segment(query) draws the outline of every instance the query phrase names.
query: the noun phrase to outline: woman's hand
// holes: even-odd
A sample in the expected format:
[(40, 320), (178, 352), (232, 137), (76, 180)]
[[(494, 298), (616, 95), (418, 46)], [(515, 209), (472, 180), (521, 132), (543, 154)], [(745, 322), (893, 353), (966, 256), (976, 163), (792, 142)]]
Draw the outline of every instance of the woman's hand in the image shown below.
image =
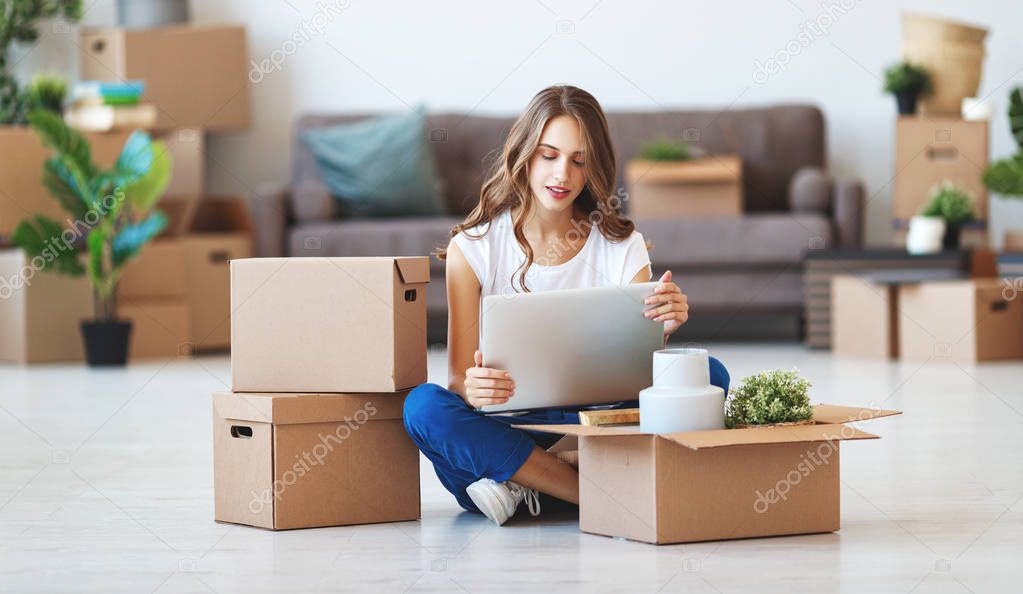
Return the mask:
[(672, 282), (672, 274), (669, 269), (660, 278), (653, 294), (645, 299), (645, 304), (654, 306), (646, 310), (644, 316), (656, 322), (663, 322), (665, 340), (671, 334), (680, 328), (688, 319), (688, 312), (689, 308), (687, 298), (678, 285)]
[(465, 393), (464, 398), (469, 405), (475, 408), (506, 403), (515, 393), (515, 385), (508, 372), (504, 370), (482, 367), (483, 357), (480, 350), (475, 350), (474, 355), (474, 366), (467, 369), (465, 373)]

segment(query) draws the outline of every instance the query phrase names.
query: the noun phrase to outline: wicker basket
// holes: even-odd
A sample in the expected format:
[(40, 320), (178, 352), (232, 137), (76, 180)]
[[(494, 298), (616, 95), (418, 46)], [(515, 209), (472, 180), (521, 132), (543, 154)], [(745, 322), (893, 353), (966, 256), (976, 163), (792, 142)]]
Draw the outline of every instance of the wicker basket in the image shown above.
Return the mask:
[(734, 429), (758, 428), (775, 427), (809, 425), (816, 424), (816, 421), (811, 418), (806, 420), (798, 421), (775, 423), (756, 425), (738, 425), (732, 428)]
[(904, 60), (924, 67), (931, 75), (934, 91), (931, 95), (920, 98), (920, 111), (925, 114), (960, 114), (962, 99), (976, 96), (980, 81), (985, 53), (984, 44), (988, 30), (951, 21), (915, 14), (903, 14), (902, 19), (903, 34), (902, 53)]

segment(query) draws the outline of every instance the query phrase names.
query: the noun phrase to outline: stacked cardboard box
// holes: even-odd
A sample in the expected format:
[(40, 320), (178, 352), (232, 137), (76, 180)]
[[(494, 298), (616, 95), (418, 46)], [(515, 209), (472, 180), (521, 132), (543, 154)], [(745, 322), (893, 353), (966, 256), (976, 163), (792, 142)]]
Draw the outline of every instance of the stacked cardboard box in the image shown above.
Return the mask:
[(419, 451), (405, 432), (401, 416), (403, 402), (410, 389), (426, 381), (426, 285), (429, 281), (428, 257), (378, 258), (254, 258), (231, 261), (232, 391), (213, 394), (215, 519), (277, 530), (419, 519)]
[(126, 266), (118, 288), (119, 315), (132, 321), (131, 357), (144, 357), (188, 355), (197, 350), (226, 349), (230, 344), (230, 282), (228, 265), (231, 260), (250, 257), (252, 253), (251, 223), (243, 199), (235, 197), (206, 196), (198, 200), (167, 198), (161, 201), (160, 208), (166, 212), (171, 222), (163, 235), (144, 248), (140, 255)]
[(83, 29), (80, 35), (80, 76), (86, 80), (109, 81), (142, 80), (146, 86), (144, 100), (157, 108), (157, 129), (198, 128), (215, 131), (229, 131), (248, 127), (250, 120), (250, 101), (246, 31), (242, 26), (190, 24), (144, 29), (106, 28)]
[(977, 220), (961, 229), (963, 245), (969, 247), (987, 247), (988, 193), (980, 178), (988, 164), (989, 128), (987, 121), (969, 121), (953, 116), (932, 116), (926, 117), (904, 116), (897, 119), (894, 193), (892, 203), (896, 245), (904, 246), (909, 219), (918, 214), (929, 201), (932, 188), (945, 180), (952, 181), (972, 196)]

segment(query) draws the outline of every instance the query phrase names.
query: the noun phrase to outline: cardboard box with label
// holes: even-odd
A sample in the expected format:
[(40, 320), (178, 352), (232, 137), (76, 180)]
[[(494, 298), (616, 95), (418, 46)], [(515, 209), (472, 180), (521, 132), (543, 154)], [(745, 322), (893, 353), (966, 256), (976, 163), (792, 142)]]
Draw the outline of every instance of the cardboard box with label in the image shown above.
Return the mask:
[(237, 392), (392, 392), (419, 385), (427, 380), (426, 351), (426, 314), (425, 291), (430, 276), (428, 257), (335, 257), (327, 258), (252, 258), (231, 261), (231, 354), (233, 390)]
[(111, 28), (85, 29), (80, 33), (80, 75), (82, 79), (105, 81), (144, 80), (146, 87), (141, 100), (156, 106), (158, 115), (156, 127), (162, 129), (198, 127), (214, 131), (237, 130), (248, 127), (250, 122), (249, 62), (245, 28), (241, 26), (191, 24), (142, 29)]
[(640, 160), (633, 160), (626, 164), (625, 175), (629, 190), (628, 212), (632, 218), (651, 218), (697, 216), (740, 216), (742, 212), (742, 161), (737, 155), (718, 155), (710, 157), (678, 162), (663, 162)]
[(80, 361), (84, 358), (80, 321), (93, 318), (93, 292), (86, 277), (72, 278), (36, 269), (23, 250), (12, 248), (0, 250), (0, 361), (10, 361), (24, 364), (31, 363)]
[(419, 451), (405, 431), (402, 420), (402, 406), (408, 391), (393, 393), (359, 394), (255, 394), (222, 392), (213, 394), (213, 422), (215, 520), (276, 530), (412, 520), (420, 518)]
[[(159, 343), (150, 343), (144, 354), (132, 347), (132, 356), (174, 356), (192, 349), (203, 350), (227, 348), (230, 344), (230, 260), (251, 257), (252, 251), (251, 222), (243, 199), (236, 197), (205, 196), (197, 199), (164, 198), (158, 207), (167, 213), (170, 221), (167, 231), (143, 249), (139, 256), (126, 265), (118, 290), (120, 304), (136, 313), (151, 312), (151, 336)], [(171, 339), (182, 323), (186, 325), (183, 334)]]
[(1011, 283), (1003, 279), (973, 279), (967, 280), (926, 283), (902, 288), (899, 297), (902, 314), (915, 322), (903, 324), (900, 334), (900, 356), (907, 361), (944, 361), (967, 362), (1023, 359), (1023, 300), (1014, 289)]
[(896, 131), (894, 192), (892, 198), (893, 218), (897, 221), (907, 221), (913, 216), (920, 214), (921, 209), (930, 201), (932, 188), (945, 180), (953, 181), (972, 196), (977, 219), (986, 222), (988, 207), (988, 193), (981, 179), (989, 161), (988, 121), (967, 121), (957, 117), (939, 116), (903, 116), (898, 118)]
[(840, 442), (878, 438), (845, 423), (895, 415), (897, 411), (826, 405), (814, 406), (814, 424), (689, 432), (663, 435), (643, 434), (636, 426), (528, 425), (521, 428), (577, 437), (579, 447), (580, 529), (585, 532), (660, 544), (813, 533), (831, 532), (840, 529)]
[[(20, 222), (38, 214), (46, 215), (69, 227), (67, 220), (69, 216), (61, 207), (59, 203), (42, 184), (44, 162), (54, 154), (53, 150), (44, 146), (36, 133), (27, 126), (0, 126), (0, 245), (4, 244)], [(97, 165), (106, 168), (114, 165), (129, 135), (126, 131), (105, 133), (82, 133), (83, 137), (89, 142), (92, 158)]]

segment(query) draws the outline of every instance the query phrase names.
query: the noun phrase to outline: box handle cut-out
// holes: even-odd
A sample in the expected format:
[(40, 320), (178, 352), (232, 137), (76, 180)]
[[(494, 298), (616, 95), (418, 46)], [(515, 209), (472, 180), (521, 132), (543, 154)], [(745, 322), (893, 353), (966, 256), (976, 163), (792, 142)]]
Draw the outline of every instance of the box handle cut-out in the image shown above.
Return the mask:
[(958, 151), (955, 147), (930, 147), (927, 151), (927, 157), (931, 160), (953, 160), (957, 157)]
[(414, 302), (416, 298), (417, 290), (415, 289), (409, 289), (405, 291), (404, 296), (405, 301), (410, 302)]
[(230, 431), (231, 436), (235, 438), (248, 439), (252, 438), (253, 432), (251, 427), (246, 426), (242, 426), (232, 425)]
[(210, 252), (209, 257), (210, 262), (215, 263), (227, 263), (229, 260), (229, 254), (225, 251), (219, 250), (217, 251)]

